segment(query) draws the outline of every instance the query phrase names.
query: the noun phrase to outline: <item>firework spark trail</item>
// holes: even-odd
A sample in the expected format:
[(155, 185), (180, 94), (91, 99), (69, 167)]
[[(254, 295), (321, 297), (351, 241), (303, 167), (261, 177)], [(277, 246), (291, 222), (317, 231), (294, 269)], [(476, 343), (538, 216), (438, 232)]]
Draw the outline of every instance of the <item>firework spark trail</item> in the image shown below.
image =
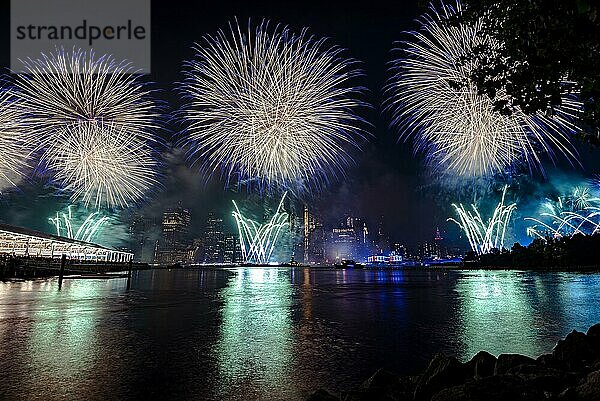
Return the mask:
[(58, 48), (55, 53), (44, 54), (38, 59), (22, 60), (24, 73), (16, 75), (17, 94), (22, 104), (29, 114), (29, 124), (39, 135), (51, 138), (54, 133), (61, 130), (64, 126), (83, 121), (107, 122), (123, 127), (132, 134), (151, 141), (155, 140), (152, 131), (159, 128), (157, 124), (158, 113), (150, 92), (130, 63), (124, 62), (119, 63), (110, 55), (96, 56), (93, 51), (88, 52), (77, 49), (69, 52)]
[(111, 124), (91, 122), (78, 122), (55, 134), (55, 139), (42, 155), (42, 159), (50, 170), (56, 171), (55, 178), (66, 192), (70, 192), (72, 200), (79, 199), (87, 206), (91, 204), (97, 208), (104, 205), (126, 207), (134, 200), (141, 199), (150, 188), (157, 183), (155, 178), (157, 163), (152, 156), (152, 151), (146, 142), (130, 135), (122, 126), (119, 128)]
[(470, 77), (477, 64), (467, 58), (477, 46), (485, 44), (498, 45), (482, 34), (480, 21), (470, 25), (453, 26), (447, 22), (449, 18), (461, 12), (461, 6), (458, 2), (456, 7), (442, 6), (439, 10), (431, 6), (431, 13), (423, 16), (420, 22), (421, 30), (411, 33), (411, 38), (403, 43), (403, 57), (394, 61), (392, 69), (393, 76), (386, 89), (389, 97), (386, 105), (393, 113), (393, 124), (402, 129), (401, 138), (406, 139), (412, 135), (415, 139), (415, 151), (425, 153), (429, 165), (436, 169), (467, 177), (490, 176), (507, 171), (519, 164), (541, 169), (541, 154), (546, 152), (552, 159), (554, 150), (565, 155), (569, 160), (577, 161), (576, 152), (569, 140), (569, 135), (578, 129), (573, 123), (582, 106), (570, 96), (563, 96), (562, 105), (556, 109), (553, 117), (542, 114), (528, 115), (517, 109), (509, 117), (494, 109), (493, 101), (489, 97), (479, 94)]
[(452, 204), (458, 216), (459, 220), (451, 218), (447, 220), (456, 223), (466, 235), (472, 250), (477, 254), (483, 254), (488, 253), (493, 249), (500, 249), (504, 248), (504, 243), (507, 227), (510, 221), (512, 214), (516, 208), (516, 203), (505, 205), (505, 196), (508, 187), (506, 185), (503, 190), (502, 197), (490, 219), (485, 222), (475, 204), (471, 205), (473, 212), (469, 211), (461, 204)]
[(181, 87), (189, 102), (183, 109), (183, 117), (189, 124), (187, 135), (182, 142), (192, 160), (211, 173), (219, 171), (230, 180), (255, 182), (262, 188), (282, 187), (295, 189), (299, 191), (312, 189), (344, 173), (344, 169), (353, 161), (347, 149), (358, 146), (358, 142), (362, 137), (360, 128), (361, 120), (354, 112), (364, 104), (356, 98), (362, 89), (349, 86), (349, 82), (359, 74), (354, 62), (341, 57), (341, 48), (325, 46), (325, 40), (308, 36), (305, 29), (298, 35), (278, 26), (271, 30), (267, 21), (263, 21), (253, 33), (250, 26), (245, 34), (237, 24), (230, 25), (230, 32), (219, 31), (216, 36), (206, 36), (202, 46), (196, 45), (196, 57), (188, 63), (187, 79)]
[(526, 229), (529, 236), (544, 239), (549, 235), (553, 237), (558, 238), (565, 236), (572, 236), (576, 234), (592, 235), (600, 231), (600, 198), (593, 195), (589, 187), (583, 186), (577, 186), (570, 193), (558, 197), (555, 201), (548, 199), (543, 203), (542, 208), (546, 212), (540, 212), (538, 217), (527, 217), (524, 221), (529, 221), (534, 224)]
[(31, 145), (31, 140), (28, 128), (25, 124), (25, 112), (10, 90), (0, 88), (0, 195), (4, 189), (18, 186), (17, 183), (27, 174), (24, 172), (30, 168), (31, 155), (34, 149)]
[(74, 218), (72, 212), (72, 207), (71, 204), (68, 208), (67, 213), (62, 213), (56, 212), (56, 217), (50, 217), (49, 222), (55, 227), (56, 235), (85, 242), (91, 242), (99, 233), (102, 227), (109, 219), (108, 217), (100, 215), (98, 211), (90, 213), (79, 227), (75, 233), (74, 230)]
[(40, 59), (28, 59), (23, 62), (25, 73), (16, 75), (16, 94), (22, 107), (27, 114), (27, 126), (36, 137), (37, 147), (42, 151), (41, 167), (55, 173), (54, 180), (72, 194), (72, 199), (96, 206), (125, 207), (142, 199), (144, 195), (156, 182), (157, 163), (152, 156), (151, 147), (159, 142), (153, 131), (158, 129), (158, 110), (149, 90), (129, 64), (125, 62), (117, 63), (111, 55), (96, 57), (93, 51), (87, 52), (79, 50), (67, 51), (59, 49), (54, 53), (41, 55)]
[(270, 262), (272, 253), (277, 245), (282, 230), (289, 225), (288, 215), (283, 209), (283, 205), (286, 194), (284, 194), (275, 213), (267, 223), (261, 224), (243, 216), (236, 203), (232, 201), (236, 210), (232, 214), (235, 219), (237, 224), (243, 260), (247, 262), (261, 264), (266, 264)]

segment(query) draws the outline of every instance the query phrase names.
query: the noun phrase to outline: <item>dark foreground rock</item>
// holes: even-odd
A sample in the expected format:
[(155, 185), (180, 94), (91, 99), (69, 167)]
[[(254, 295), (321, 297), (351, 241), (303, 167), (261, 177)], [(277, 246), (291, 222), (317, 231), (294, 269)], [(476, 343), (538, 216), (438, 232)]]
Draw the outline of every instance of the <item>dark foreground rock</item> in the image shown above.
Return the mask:
[(433, 358), (424, 372), (416, 376), (399, 376), (381, 368), (357, 389), (335, 394), (319, 389), (307, 399), (311, 401), (497, 401), (505, 400), (514, 401), (556, 400), (566, 401), (600, 401), (600, 324), (595, 324), (585, 333), (574, 331), (558, 342), (551, 354), (542, 355), (536, 359), (517, 354), (502, 354), (496, 357), (484, 351), (477, 353), (470, 361), (463, 363), (453, 357), (442, 354), (438, 354)]

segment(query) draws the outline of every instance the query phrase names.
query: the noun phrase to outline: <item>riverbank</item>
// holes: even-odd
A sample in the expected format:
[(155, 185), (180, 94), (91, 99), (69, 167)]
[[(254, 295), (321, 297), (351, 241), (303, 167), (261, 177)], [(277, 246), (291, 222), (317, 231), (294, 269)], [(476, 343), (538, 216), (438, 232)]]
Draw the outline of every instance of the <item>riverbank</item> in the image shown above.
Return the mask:
[(496, 357), (484, 351), (479, 351), (469, 362), (461, 363), (455, 357), (438, 354), (431, 360), (426, 370), (420, 374), (412, 376), (399, 376), (385, 370), (380, 369), (357, 389), (334, 394), (322, 389), (312, 394), (307, 401), (490, 401), (500, 400), (521, 401), (547, 400), (584, 401), (600, 401), (600, 323), (589, 328), (587, 333), (573, 331), (563, 339), (559, 341), (550, 354), (541, 355), (535, 359), (520, 354), (502, 354)]

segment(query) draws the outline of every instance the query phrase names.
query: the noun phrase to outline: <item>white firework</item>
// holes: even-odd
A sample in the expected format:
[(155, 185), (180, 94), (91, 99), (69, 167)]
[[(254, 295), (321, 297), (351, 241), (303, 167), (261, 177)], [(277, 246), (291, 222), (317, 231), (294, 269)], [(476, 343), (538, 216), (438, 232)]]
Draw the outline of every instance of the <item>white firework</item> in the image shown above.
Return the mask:
[(23, 106), (29, 113), (29, 125), (39, 134), (40, 138), (51, 138), (54, 133), (62, 130), (64, 126), (81, 121), (94, 121), (108, 123), (125, 128), (130, 134), (154, 141), (152, 131), (158, 128), (157, 122), (158, 112), (150, 91), (129, 62), (118, 62), (110, 55), (97, 56), (91, 51), (57, 49), (54, 53), (42, 54), (40, 58), (23, 60), (23, 73), (17, 74), (16, 79), (17, 94)]
[(157, 163), (152, 154), (152, 150), (146, 142), (132, 135), (122, 126), (91, 121), (81, 121), (65, 127), (60, 131), (54, 133), (54, 142), (48, 146), (42, 156), (42, 160), (47, 167), (55, 173), (55, 179), (65, 191), (71, 193), (71, 200), (80, 200), (87, 206), (91, 204), (97, 208), (102, 206), (115, 207), (125, 207), (143, 198), (144, 194), (156, 184), (156, 173)]
[(240, 211), (235, 201), (232, 201), (236, 210), (232, 214), (235, 219), (237, 224), (242, 255), (243, 260), (247, 263), (266, 264), (270, 263), (273, 252), (279, 244), (281, 238), (282, 230), (289, 226), (289, 220), (288, 215), (283, 208), (283, 204), (287, 193), (284, 193), (279, 203), (277, 210), (268, 222), (260, 224), (244, 216)]
[(527, 234), (532, 237), (544, 239), (548, 236), (559, 238), (565, 236), (572, 236), (576, 234), (591, 235), (600, 232), (600, 198), (594, 195), (591, 189), (586, 186), (576, 186), (570, 193), (557, 197), (556, 200), (547, 199), (540, 205), (541, 212), (535, 217), (528, 217), (524, 219), (533, 223), (533, 225), (527, 228)]
[(464, 177), (487, 177), (508, 171), (518, 165), (526, 165), (530, 170), (541, 169), (541, 154), (547, 154), (552, 158), (554, 152), (560, 152), (573, 161), (577, 160), (576, 153), (569, 140), (569, 135), (578, 129), (573, 123), (581, 109), (581, 104), (569, 96), (564, 96), (562, 103), (551, 116), (540, 113), (528, 115), (517, 109), (510, 115), (505, 115), (494, 109), (494, 102), (488, 96), (479, 94), (470, 76), (478, 64), (468, 58), (476, 47), (485, 44), (495, 46), (501, 46), (482, 33), (481, 22), (456, 26), (448, 23), (449, 18), (461, 12), (461, 6), (458, 2), (456, 6), (441, 6), (440, 10), (431, 6), (431, 13), (422, 17), (420, 31), (410, 33), (411, 39), (403, 43), (403, 57), (394, 61), (392, 69), (394, 75), (386, 89), (389, 95), (387, 106), (393, 113), (393, 124), (399, 126), (403, 131), (401, 138), (406, 139), (413, 135), (415, 139), (415, 151), (425, 153), (429, 165), (436, 169)]
[(24, 123), (25, 115), (24, 110), (15, 99), (11, 91), (4, 89), (0, 89), (0, 194), (5, 190), (14, 187), (22, 180), (30, 166), (30, 160), (33, 149), (28, 130)]
[(507, 187), (506, 185), (503, 190), (501, 199), (490, 218), (486, 220), (483, 219), (476, 205), (471, 205), (473, 212), (469, 211), (461, 204), (452, 204), (458, 216), (458, 220), (450, 218), (448, 220), (458, 225), (466, 236), (473, 251), (477, 254), (483, 254), (488, 253), (494, 249), (503, 249), (506, 235), (506, 231), (511, 219), (513, 213), (516, 208), (516, 203), (505, 205), (505, 199)]
[(108, 222), (109, 217), (100, 215), (102, 214), (98, 211), (92, 212), (77, 226), (76, 220), (73, 211), (73, 205), (69, 205), (66, 213), (61, 213), (57, 211), (55, 217), (50, 217), (49, 221), (54, 227), (56, 231), (55, 235), (86, 242), (92, 242), (99, 233), (104, 225)]
[(360, 74), (353, 61), (341, 57), (341, 48), (325, 46), (325, 40), (308, 36), (305, 29), (298, 35), (290, 32), (287, 27), (270, 29), (268, 22), (264, 21), (253, 32), (250, 27), (246, 33), (237, 25), (230, 25), (230, 32), (219, 31), (217, 35), (205, 37), (203, 43), (195, 47), (196, 57), (187, 64), (187, 78), (182, 87), (188, 101), (182, 114), (188, 123), (187, 137), (182, 141), (191, 158), (211, 173), (220, 171), (228, 180), (257, 183), (262, 188), (284, 187), (299, 190), (318, 187), (333, 178), (343, 175), (345, 169), (352, 161), (347, 149), (358, 146), (361, 135), (361, 120), (355, 111), (364, 105), (358, 98), (361, 89), (350, 85), (350, 81)]
[(16, 76), (16, 94), (21, 105), (27, 114), (27, 126), (35, 137), (36, 146), (42, 151), (42, 167), (50, 169), (55, 175), (55, 181), (72, 194), (72, 200), (82, 199), (85, 204), (92, 203), (96, 206), (126, 206), (141, 199), (145, 191), (155, 183), (156, 162), (152, 160), (150, 147), (158, 142), (153, 132), (158, 128), (158, 110), (149, 90), (128, 62), (117, 63), (111, 55), (96, 57), (92, 51), (73, 50), (69, 52), (58, 48), (55, 53), (41, 55), (39, 59), (23, 60), (24, 72)]

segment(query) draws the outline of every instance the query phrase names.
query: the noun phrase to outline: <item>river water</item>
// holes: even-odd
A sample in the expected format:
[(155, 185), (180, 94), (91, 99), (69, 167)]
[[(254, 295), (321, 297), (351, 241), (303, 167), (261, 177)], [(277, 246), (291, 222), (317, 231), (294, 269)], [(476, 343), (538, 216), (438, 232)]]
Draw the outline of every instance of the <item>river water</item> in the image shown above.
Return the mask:
[(139, 399), (208, 400), (304, 400), (312, 390), (323, 387), (334, 391), (354, 387), (381, 366), (404, 375), (421, 371), (436, 352), (445, 352), (466, 360), (483, 348), (492, 353), (515, 352), (533, 356), (551, 351), (557, 340), (573, 329), (583, 330), (600, 321), (600, 274), (540, 273), (514, 271), (400, 270), (387, 271), (286, 268), (237, 268), (135, 272), (129, 292), (125, 280), (67, 280), (59, 292), (56, 279), (18, 283), (0, 283), (0, 400), (135, 400)]

